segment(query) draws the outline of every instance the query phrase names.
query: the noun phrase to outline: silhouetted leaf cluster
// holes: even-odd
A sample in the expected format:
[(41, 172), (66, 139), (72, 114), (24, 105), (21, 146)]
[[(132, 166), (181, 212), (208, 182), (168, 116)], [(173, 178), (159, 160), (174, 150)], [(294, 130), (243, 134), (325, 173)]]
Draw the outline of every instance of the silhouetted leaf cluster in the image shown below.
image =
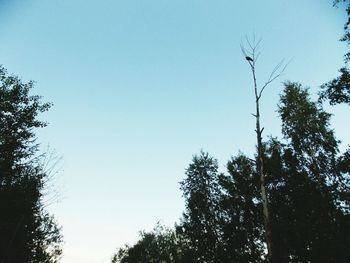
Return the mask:
[[(264, 156), (271, 221), (274, 245), (274, 257), (277, 262), (347, 262), (350, 257), (350, 186), (349, 182), (350, 164), (350, 151), (340, 154), (338, 147), (339, 142), (335, 138), (334, 133), (330, 126), (330, 114), (326, 113), (318, 103), (311, 101), (307, 90), (297, 83), (287, 82), (281, 97), (278, 109), (282, 122), (283, 139), (271, 138), (264, 144)], [(186, 177), (181, 183), (186, 208), (181, 221), (175, 228), (175, 232), (160, 232), (143, 234), (137, 244), (119, 251), (119, 258), (115, 258), (115, 262), (131, 263), (136, 262), (204, 262), (208, 263), (233, 262), (266, 262), (266, 246), (264, 236), (262, 205), (256, 161), (243, 154), (231, 158), (227, 165), (227, 173), (219, 173), (217, 160), (206, 153), (202, 152), (194, 157), (186, 172)], [(155, 241), (157, 236), (169, 237), (170, 233), (172, 250), (179, 252), (178, 257), (168, 257), (161, 260), (158, 254), (175, 255)], [(156, 257), (141, 258), (145, 253)], [(137, 256), (131, 259), (130, 254)]]
[[(339, 70), (340, 75), (334, 79), (322, 85), (320, 95), (320, 101), (329, 100), (330, 104), (333, 105), (343, 103), (350, 104), (350, 74), (348, 66), (348, 62), (350, 61), (350, 51), (344, 55), (345, 66)], [(348, 18), (344, 26), (344, 35), (340, 40), (344, 42), (348, 45), (350, 44), (350, 31), (349, 27), (350, 23), (350, 5), (347, 0), (334, 0), (334, 4), (336, 7), (339, 3), (343, 2), (347, 4), (346, 10)]]
[(0, 263), (12, 263), (57, 262), (61, 252), (60, 244), (62, 239), (58, 228), (52, 217), (45, 211), (42, 200), (45, 181), (49, 175), (44, 171), (40, 162), (42, 158), (38, 154), (38, 146), (35, 135), (35, 129), (47, 126), (44, 122), (38, 120), (38, 114), (46, 111), (50, 108), (50, 103), (41, 103), (39, 96), (31, 96), (29, 93), (33, 86), (32, 81), (24, 85), (18, 77), (8, 75), (4, 68), (0, 66)]

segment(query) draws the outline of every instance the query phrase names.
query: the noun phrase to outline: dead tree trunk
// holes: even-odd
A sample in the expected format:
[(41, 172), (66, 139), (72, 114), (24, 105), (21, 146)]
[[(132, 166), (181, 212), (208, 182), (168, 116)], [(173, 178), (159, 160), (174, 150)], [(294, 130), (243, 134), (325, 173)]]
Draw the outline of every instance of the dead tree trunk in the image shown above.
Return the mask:
[(265, 180), (266, 176), (264, 166), (264, 156), (262, 140), (262, 133), (264, 128), (261, 128), (260, 119), (260, 100), (263, 92), (266, 87), (277, 78), (282, 74), (286, 67), (286, 64), (282, 69), (283, 61), (280, 62), (273, 70), (268, 80), (262, 87), (260, 90), (258, 88), (255, 69), (255, 64), (259, 56), (256, 51), (260, 42), (251, 44), (247, 38), (247, 42), (249, 46), (249, 51), (242, 46), (241, 45), (242, 51), (251, 68), (253, 79), (254, 90), (256, 110), (255, 114), (253, 114), (256, 120), (256, 129), (255, 129), (257, 141), (257, 159), (256, 163), (257, 171), (259, 175), (260, 179), (260, 188), (262, 200), (263, 209), (263, 213), (265, 232), (265, 236), (267, 247), (267, 254), (268, 262), (273, 263), (277, 263), (274, 257), (274, 244), (272, 236), (272, 230), (270, 218), (269, 204), (268, 197)]

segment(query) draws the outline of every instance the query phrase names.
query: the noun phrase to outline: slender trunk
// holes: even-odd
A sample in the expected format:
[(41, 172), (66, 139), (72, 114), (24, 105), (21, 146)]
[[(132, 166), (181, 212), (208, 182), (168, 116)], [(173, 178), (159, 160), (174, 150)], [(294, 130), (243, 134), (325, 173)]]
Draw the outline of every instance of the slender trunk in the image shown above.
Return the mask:
[(260, 111), (259, 107), (260, 95), (258, 92), (255, 73), (255, 69), (254, 65), (250, 65), (252, 66), (252, 70), (254, 82), (254, 88), (256, 103), (256, 112), (255, 116), (256, 120), (257, 148), (258, 153), (257, 168), (260, 178), (260, 187), (263, 205), (263, 212), (265, 231), (265, 235), (267, 246), (267, 252), (268, 262), (274, 263), (273, 250), (273, 245), (272, 232), (269, 214), (268, 202), (267, 193), (265, 185), (265, 177), (264, 170), (263, 155), (262, 134), (262, 130), (260, 124)]

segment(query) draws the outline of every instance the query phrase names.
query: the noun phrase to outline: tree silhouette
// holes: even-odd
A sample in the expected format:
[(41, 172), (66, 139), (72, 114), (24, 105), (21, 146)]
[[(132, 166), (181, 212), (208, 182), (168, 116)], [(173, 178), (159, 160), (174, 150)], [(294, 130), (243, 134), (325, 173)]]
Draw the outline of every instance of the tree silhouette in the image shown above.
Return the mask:
[(212, 157), (207, 153), (201, 152), (200, 155), (195, 155), (186, 172), (187, 177), (181, 183), (181, 188), (185, 201), (186, 209), (178, 229), (190, 242), (191, 249), (193, 250), (194, 262), (219, 262), (219, 255), (222, 249), (222, 245), (220, 233), (219, 212), (219, 186), (218, 182), (219, 178), (217, 160)]
[[(350, 59), (350, 51), (344, 55), (345, 65), (339, 71), (340, 75), (334, 79), (326, 83), (321, 86), (321, 91), (319, 94), (319, 100), (322, 101), (329, 100), (329, 103), (332, 105), (343, 103), (350, 104), (350, 72), (348, 66)], [(348, 18), (344, 26), (344, 36), (340, 39), (348, 45), (350, 44), (350, 32), (349, 28), (350, 22), (350, 5), (347, 0), (334, 0), (333, 3), (336, 7), (339, 3), (343, 2), (348, 4), (346, 10)]]
[(0, 66), (0, 212), (0, 263), (41, 262), (57, 262), (61, 253), (60, 243), (62, 238), (59, 230), (52, 217), (45, 211), (42, 201), (43, 191), (48, 174), (44, 170), (41, 164), (42, 157), (38, 153), (38, 147), (34, 131), (38, 128), (45, 127), (46, 123), (38, 120), (38, 114), (48, 110), (50, 103), (41, 103), (39, 96), (31, 96), (29, 92), (33, 86), (33, 81), (24, 85), (18, 77), (8, 75), (4, 68)]
[(339, 156), (338, 143), (330, 126), (330, 114), (326, 113), (317, 103), (311, 101), (307, 89), (302, 88), (300, 84), (287, 82), (279, 104), (279, 111), (282, 121), (282, 131), (285, 140), (284, 144), (274, 139), (270, 140), (266, 146), (266, 169), (270, 200), (271, 218), (275, 248), (278, 253), (278, 262), (346, 262), (349, 255), (349, 248), (345, 245), (349, 243), (349, 199), (343, 198), (350, 195), (349, 175), (350, 167), (345, 165), (343, 172), (339, 172), (340, 164), (343, 160), (343, 155)]
[(263, 256), (265, 253), (263, 244), (264, 234), (264, 230), (262, 210), (262, 203), (259, 185), (259, 177), (256, 170), (255, 163), (249, 158), (241, 153), (236, 156), (231, 158), (227, 165), (228, 174), (220, 174), (219, 184), (221, 189), (220, 194), (220, 214), (222, 230), (222, 241), (224, 245), (224, 253), (223, 262), (263, 262)]
[(184, 245), (183, 240), (180, 235), (177, 235), (174, 231), (163, 226), (158, 223), (152, 232), (140, 232), (140, 239), (132, 246), (127, 246), (120, 248), (116, 254), (112, 257), (112, 263), (131, 263), (148, 262), (177, 263), (181, 263), (192, 262), (192, 260), (187, 253), (187, 249)]
[[(330, 114), (324, 111), (320, 104), (311, 100), (308, 91), (297, 83), (285, 82), (278, 109), (282, 124), (283, 139), (271, 138), (262, 144), (264, 184), (269, 202), (269, 216), (273, 246), (273, 261), (281, 263), (327, 262), (342, 263), (348, 262), (350, 255), (350, 180), (350, 151), (340, 154), (338, 148), (339, 144), (330, 125)], [(161, 255), (174, 255), (170, 257), (162, 257), (163, 262), (213, 262), (217, 263), (236, 262), (270, 262), (271, 258), (266, 258), (266, 231), (264, 219), (260, 172), (257, 168), (257, 162), (241, 153), (234, 157), (227, 163), (227, 173), (218, 173), (218, 161), (207, 153), (202, 152), (194, 156), (186, 171), (186, 177), (181, 183), (186, 208), (182, 220), (166, 240), (172, 240), (168, 246), (163, 246), (162, 238), (169, 235), (164, 232), (159, 240), (156, 232), (144, 234), (134, 246), (122, 248), (114, 258), (124, 263), (143, 262), (161, 262)]]

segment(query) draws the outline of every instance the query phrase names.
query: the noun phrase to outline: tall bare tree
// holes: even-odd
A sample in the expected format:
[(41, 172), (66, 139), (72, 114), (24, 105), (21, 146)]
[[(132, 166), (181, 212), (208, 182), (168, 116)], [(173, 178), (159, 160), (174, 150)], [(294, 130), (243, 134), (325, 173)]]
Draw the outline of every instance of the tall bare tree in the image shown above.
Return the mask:
[(256, 122), (256, 129), (255, 129), (257, 141), (257, 158), (256, 163), (257, 171), (260, 177), (260, 187), (262, 200), (263, 210), (263, 214), (265, 230), (265, 235), (267, 247), (267, 256), (269, 262), (275, 263), (274, 256), (274, 247), (272, 235), (272, 229), (271, 225), (269, 207), (269, 203), (267, 191), (266, 186), (266, 176), (264, 166), (264, 158), (262, 138), (262, 133), (264, 129), (261, 125), (260, 118), (260, 100), (264, 91), (268, 85), (281, 76), (285, 69), (287, 65), (283, 60), (277, 64), (271, 73), (267, 81), (260, 87), (259, 87), (257, 83), (256, 72), (256, 63), (258, 59), (260, 54), (258, 50), (261, 40), (256, 41), (254, 36), (253, 42), (246, 38), (247, 45), (245, 46), (241, 44), (241, 50), (250, 66), (251, 72), (252, 72), (254, 93), (255, 97), (255, 102), (256, 110), (254, 115)]

